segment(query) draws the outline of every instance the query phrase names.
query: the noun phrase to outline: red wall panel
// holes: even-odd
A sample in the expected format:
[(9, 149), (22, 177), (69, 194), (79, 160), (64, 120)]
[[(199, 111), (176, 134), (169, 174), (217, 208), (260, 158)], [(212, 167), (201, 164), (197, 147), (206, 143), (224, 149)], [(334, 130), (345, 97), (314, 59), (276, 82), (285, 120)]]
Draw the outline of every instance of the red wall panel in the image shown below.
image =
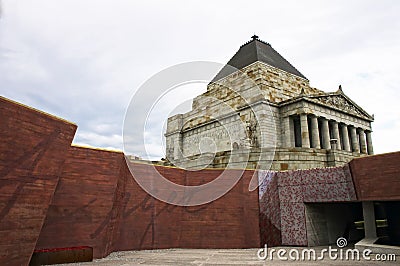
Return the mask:
[(370, 156), (354, 159), (350, 163), (350, 167), (354, 184), (355, 186), (358, 200), (364, 201), (365, 200), (377, 200), (381, 201), (388, 200), (400, 200), (400, 152), (392, 152), (394, 153), (389, 153)]
[(0, 97), (0, 234), (0, 265), (27, 265), (32, 254), (47, 212), (48, 207), (56, 187), (62, 166), (76, 130), (76, 125), (25, 106)]
[[(204, 205), (189, 207), (183, 207), (168, 204), (155, 199), (143, 191), (133, 179), (127, 181), (125, 202), (120, 229), (120, 237), (116, 244), (116, 249), (120, 250), (139, 249), (170, 248), (239, 248), (259, 247), (260, 242), (259, 231), (258, 191), (248, 192), (248, 185), (254, 171), (245, 171), (243, 176), (230, 192), (219, 199)], [(222, 170), (185, 171), (181, 169), (162, 167), (157, 167), (158, 171), (168, 179), (178, 184), (185, 184), (190, 186), (204, 184), (214, 179), (220, 175)], [(153, 166), (134, 164), (135, 170), (145, 172)], [(149, 180), (154, 178), (149, 171)], [(233, 174), (235, 170), (228, 170)]]
[(113, 249), (112, 245), (121, 205), (124, 195), (124, 190), (127, 171), (123, 167), (125, 163), (124, 153), (77, 147), (71, 147), (63, 167), (62, 173), (52, 202), (36, 247), (38, 249), (71, 247), (80, 246), (93, 246), (93, 254), (95, 258), (103, 257), (109, 254)]
[[(122, 153), (110, 152), (72, 147), (64, 166), (62, 174), (37, 245), (37, 249), (82, 246), (93, 246), (94, 258), (100, 258), (115, 250), (127, 250), (169, 248), (242, 248), (258, 247), (260, 243), (259, 231), (258, 191), (248, 192), (248, 184), (254, 171), (245, 171), (243, 176), (230, 192), (219, 199), (210, 203), (193, 207), (182, 207), (165, 203), (150, 196), (139, 186), (130, 173)], [(211, 181), (220, 174), (222, 170), (206, 170), (195, 172), (188, 172), (181, 169), (166, 167), (156, 167), (167, 179), (178, 184), (197, 185)], [(147, 175), (148, 182), (152, 182), (155, 175), (151, 170), (153, 166), (142, 164), (133, 164), (136, 173)]]

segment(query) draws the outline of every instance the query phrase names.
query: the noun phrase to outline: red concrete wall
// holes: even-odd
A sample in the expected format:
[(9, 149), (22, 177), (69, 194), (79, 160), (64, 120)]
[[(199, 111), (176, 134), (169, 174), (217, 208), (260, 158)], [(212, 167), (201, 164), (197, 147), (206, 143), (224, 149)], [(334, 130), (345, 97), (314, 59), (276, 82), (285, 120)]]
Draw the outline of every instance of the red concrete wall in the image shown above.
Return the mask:
[[(254, 171), (246, 171), (238, 183), (224, 196), (210, 203), (193, 207), (183, 207), (167, 204), (155, 199), (143, 191), (133, 179), (127, 181), (125, 201), (120, 229), (120, 237), (116, 245), (117, 250), (168, 248), (244, 248), (256, 247), (260, 246), (259, 225), (258, 191), (249, 192), (247, 187)], [(193, 172), (174, 168), (156, 167), (168, 179), (179, 184), (185, 184), (190, 186), (204, 184), (214, 179), (220, 175), (223, 170), (205, 170)], [(138, 171), (146, 172), (150, 166), (137, 164), (133, 166)], [(233, 175), (236, 170), (229, 170)], [(149, 174), (149, 180), (153, 179)]]
[[(254, 171), (247, 171), (233, 189), (220, 199), (207, 204), (195, 207), (180, 207), (168, 204), (155, 199), (142, 190), (133, 178), (129, 170), (123, 153), (70, 146), (77, 126), (65, 121), (0, 97), (1, 140), (0, 145), (0, 265), (27, 265), (35, 248), (40, 249), (85, 246), (93, 247), (95, 258), (103, 257), (115, 250), (147, 249), (176, 247), (189, 248), (237, 248), (258, 247), (260, 243), (259, 234), (259, 224), (258, 191), (248, 192), (248, 185)], [(207, 170), (196, 172), (190, 172), (180, 169), (165, 167), (156, 167), (164, 176), (175, 183), (189, 185), (199, 185), (210, 181), (220, 175), (221, 170)], [(148, 181), (154, 180), (149, 165), (135, 164), (135, 169), (148, 174)]]
[[(260, 246), (258, 191), (248, 192), (249, 183), (255, 171), (248, 170), (243, 172), (243, 176), (233, 188), (226, 194), (222, 197), (208, 204), (199, 207), (185, 208), (182, 211), (182, 227), (183, 233), (181, 237), (181, 247), (190, 246), (194, 248), (251, 248)], [(222, 170), (204, 170), (197, 172), (186, 171), (186, 181), (188, 185), (199, 185), (210, 181), (216, 178), (221, 174)], [(228, 173), (227, 177), (231, 176), (235, 176), (243, 170), (224, 170)], [(185, 228), (192, 226), (188, 233)]]
[(112, 245), (121, 204), (124, 194), (127, 170), (123, 168), (125, 163), (124, 153), (77, 147), (71, 147), (63, 167), (62, 173), (37, 244), (36, 249), (57, 248), (83, 246), (93, 247), (93, 256), (99, 258), (108, 255), (113, 249)]
[(68, 122), (14, 102), (0, 96), (0, 234), (0, 265), (27, 265), (34, 249), (47, 212), (48, 207), (56, 187), (62, 166), (76, 130), (76, 126)]
[[(179, 239), (179, 226), (180, 210), (174, 206), (165, 204), (155, 199), (145, 192), (137, 183), (131, 175), (126, 183), (125, 196), (123, 202), (121, 219), (119, 225), (119, 237), (115, 244), (115, 250), (147, 249), (172, 247), (177, 246)], [(156, 168), (165, 175), (171, 181), (177, 183), (182, 184), (185, 175), (185, 171), (180, 169), (161, 167)], [(134, 164), (136, 173), (140, 173), (148, 176), (148, 182), (152, 182), (153, 177), (153, 173), (151, 172), (152, 166), (141, 164)], [(162, 221), (166, 222), (165, 226)]]
[[(129, 172), (122, 153), (111, 152), (72, 147), (64, 166), (63, 171), (36, 248), (40, 249), (87, 245), (93, 247), (95, 258), (105, 257), (110, 251), (167, 248), (243, 248), (258, 247), (260, 243), (259, 234), (258, 192), (248, 192), (248, 184), (254, 171), (246, 171), (242, 178), (230, 192), (221, 198), (208, 204), (195, 207), (180, 207), (162, 202), (150, 196), (138, 185)], [(220, 174), (222, 170), (205, 170), (197, 172), (187, 172), (181, 169), (165, 167), (156, 167), (168, 179), (179, 184), (195, 185), (211, 181)], [(150, 170), (152, 166), (141, 164), (134, 164), (136, 171), (147, 174), (150, 183), (154, 174)]]
[(376, 155), (354, 159), (349, 163), (354, 184), (355, 186), (358, 200), (364, 201), (365, 200), (377, 200), (381, 201), (388, 200), (400, 200), (400, 152), (396, 152), (390, 153)]

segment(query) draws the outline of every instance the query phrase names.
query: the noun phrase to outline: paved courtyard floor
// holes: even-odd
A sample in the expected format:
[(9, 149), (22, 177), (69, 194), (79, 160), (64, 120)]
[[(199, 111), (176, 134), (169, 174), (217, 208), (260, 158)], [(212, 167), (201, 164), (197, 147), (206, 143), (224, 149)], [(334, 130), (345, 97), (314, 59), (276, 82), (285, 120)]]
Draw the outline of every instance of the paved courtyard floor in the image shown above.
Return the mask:
[[(291, 260), (288, 253), (293, 252), (292, 255), (296, 257), (296, 251), (291, 251), (292, 249), (296, 249), (300, 254), (301, 259), (301, 252), (306, 248), (300, 248), (282, 247), (287, 252), (284, 256), (288, 258), (286, 261), (280, 260), (275, 252), (272, 259), (260, 260), (257, 256), (258, 249), (173, 249), (151, 250), (115, 252), (105, 258), (86, 263), (66, 264), (67, 265), (101, 265), (105, 266), (110, 265), (172, 265), (311, 265), (309, 264), (320, 265), (399, 265), (400, 257), (395, 257), (396, 261), (375, 261), (375, 254), (371, 255), (372, 260), (368, 261), (361, 259), (359, 260), (342, 260), (338, 259), (334, 260), (330, 259), (328, 254), (325, 254), (324, 259), (315, 261), (295, 260)], [(316, 254), (319, 256), (322, 249), (328, 247), (315, 247)], [(345, 255), (346, 249), (343, 249), (343, 259)], [(275, 247), (277, 251), (280, 247)], [(362, 252), (359, 256), (362, 257)]]

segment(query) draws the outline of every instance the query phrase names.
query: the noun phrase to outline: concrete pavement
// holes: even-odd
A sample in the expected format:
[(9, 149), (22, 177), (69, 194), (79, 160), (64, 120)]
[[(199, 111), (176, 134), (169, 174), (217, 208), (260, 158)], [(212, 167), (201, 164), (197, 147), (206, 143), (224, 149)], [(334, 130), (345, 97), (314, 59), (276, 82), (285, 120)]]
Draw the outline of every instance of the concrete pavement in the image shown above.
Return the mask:
[[(371, 261), (362, 260), (362, 254), (360, 253), (361, 260), (331, 260), (326, 252), (323, 260), (314, 261), (294, 260), (289, 259), (289, 253), (292, 249), (296, 249), (300, 254), (306, 248), (302, 247), (273, 247), (277, 250), (281, 248), (286, 252), (284, 256), (288, 258), (286, 261), (279, 260), (275, 251), (273, 260), (268, 259), (264, 260), (258, 259), (257, 254), (258, 249), (173, 249), (151, 250), (115, 252), (105, 258), (86, 263), (66, 264), (67, 265), (103, 265), (101, 266), (116, 265), (124, 266), (131, 265), (308, 265), (312, 264), (327, 265), (399, 265), (400, 256), (395, 257), (396, 261), (375, 261), (375, 254), (371, 254)], [(328, 247), (314, 247), (317, 256), (321, 254), (321, 250)], [(343, 249), (344, 255), (347, 249)], [(295, 256), (296, 252), (291, 253)]]

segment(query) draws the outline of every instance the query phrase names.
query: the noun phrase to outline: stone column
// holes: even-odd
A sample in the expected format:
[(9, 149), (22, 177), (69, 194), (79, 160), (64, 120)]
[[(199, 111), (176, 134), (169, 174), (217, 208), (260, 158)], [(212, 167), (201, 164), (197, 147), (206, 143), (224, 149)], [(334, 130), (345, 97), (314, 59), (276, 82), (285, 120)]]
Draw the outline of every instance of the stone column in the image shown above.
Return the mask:
[(364, 225), (365, 237), (366, 239), (371, 238), (376, 238), (377, 236), (376, 229), (376, 225), (374, 207), (374, 203), (372, 202), (367, 202), (363, 201), (362, 204), (363, 211)]
[(179, 133), (178, 132), (174, 143), (174, 159), (176, 160), (180, 160), (184, 157), (183, 154), (183, 134)]
[(329, 127), (328, 120), (324, 118), (322, 121), (322, 142), (323, 140), (322, 147), (324, 149), (331, 149), (330, 142)]
[(356, 129), (353, 125), (351, 128), (350, 126), (350, 131), (352, 146), (352, 151), (355, 152), (359, 153), (360, 152), (359, 145), (358, 136), (356, 130)]
[(367, 148), (366, 144), (365, 133), (363, 129), (360, 129), (358, 133), (359, 134), (360, 146), (361, 150), (360, 152), (364, 154), (368, 153), (367, 152)]
[(290, 146), (287, 147), (295, 147), (295, 129), (293, 117), (289, 117), (289, 121), (290, 135)]
[(284, 135), (284, 140), (283, 142), (286, 148), (292, 147), (291, 138), (292, 140), (291, 136), (292, 132), (291, 133), (291, 128), (290, 124), (291, 120), (289, 116), (283, 118), (283, 126), (284, 132), (283, 137)]
[(301, 129), (301, 133), (302, 147), (305, 148), (310, 148), (309, 132), (308, 127), (307, 114), (301, 114), (300, 117)]
[(338, 123), (337, 121), (333, 121), (332, 123), (333, 129), (333, 138), (336, 139), (337, 139), (336, 146), (338, 150), (341, 150), (341, 139), (340, 139)]
[(373, 155), (374, 154), (373, 149), (371, 131), (366, 131), (366, 137), (367, 147), (367, 151), (369, 155)]
[(311, 127), (312, 141), (311, 146), (312, 148), (316, 148), (320, 149), (321, 148), (320, 143), (319, 133), (318, 124), (318, 118), (314, 115), (312, 115), (311, 118)]
[(351, 149), (349, 139), (348, 129), (347, 125), (343, 124), (341, 129), (342, 129), (343, 142), (343, 146), (345, 151), (351, 151)]

